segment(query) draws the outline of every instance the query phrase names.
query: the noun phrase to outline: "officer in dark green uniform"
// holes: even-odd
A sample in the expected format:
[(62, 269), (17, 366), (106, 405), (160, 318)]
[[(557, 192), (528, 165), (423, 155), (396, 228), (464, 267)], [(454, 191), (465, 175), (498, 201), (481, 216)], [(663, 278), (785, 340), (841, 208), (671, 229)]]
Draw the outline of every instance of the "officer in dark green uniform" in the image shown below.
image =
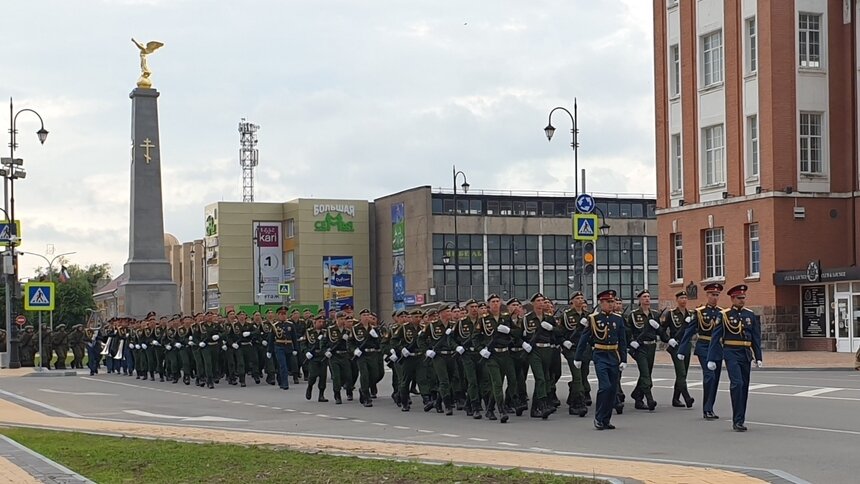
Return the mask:
[[(401, 410), (405, 412), (411, 411), (410, 387), (417, 377), (417, 371), (420, 361), (417, 355), (418, 349), (418, 334), (420, 330), (417, 318), (410, 313), (409, 317), (404, 317), (404, 323), (397, 329), (392, 338), (392, 347), (395, 351), (395, 360), (400, 366), (400, 384), (399, 388), (400, 396)], [(421, 310), (414, 310), (417, 314), (421, 314)], [(422, 387), (422, 391), (429, 391)]]
[(259, 384), (261, 375), (258, 365), (258, 357), (255, 343), (259, 338), (259, 329), (255, 324), (247, 320), (247, 314), (243, 311), (238, 312), (238, 321), (241, 328), (239, 343), (242, 363), (241, 368), (237, 363), (237, 372), (239, 376), (240, 386), (245, 387), (246, 372), (250, 372), (256, 384)]
[(452, 319), (452, 310), (456, 307), (450, 304), (443, 307), (437, 318), (433, 318), (425, 329), (422, 342), (419, 346), (424, 352), (425, 358), (431, 362), (438, 385), (435, 397), (435, 405), (437, 412), (441, 412), (443, 403), (445, 408), (445, 415), (453, 415), (453, 395), (459, 388), (459, 378), (450, 336), (454, 330), (454, 323)]
[(353, 325), (351, 337), (355, 345), (352, 358), (355, 362), (359, 373), (360, 398), (359, 401), (365, 407), (372, 407), (371, 391), (371, 382), (375, 381), (377, 377), (376, 373), (377, 369), (373, 360), (373, 355), (379, 352), (379, 334), (370, 325), (370, 310), (364, 308), (360, 313), (360, 319), (359, 323)]
[(328, 328), (327, 339), (328, 345), (324, 354), (329, 360), (329, 365), (331, 370), (334, 390), (334, 399), (336, 404), (342, 404), (341, 389), (345, 388), (349, 396), (354, 388), (350, 387), (352, 379), (350, 358), (353, 351), (353, 341), (351, 335), (351, 328), (345, 312), (341, 311), (336, 314), (336, 324)]
[(312, 391), (316, 382), (319, 392), (318, 402), (324, 403), (328, 401), (324, 396), (327, 380), (328, 359), (326, 355), (326, 349), (328, 346), (327, 338), (328, 332), (326, 328), (325, 320), (324, 316), (320, 315), (313, 320), (313, 325), (308, 327), (305, 332), (305, 343), (304, 351), (309, 373), (308, 384), (305, 396), (308, 401), (312, 398)]
[[(659, 313), (651, 308), (650, 292), (647, 288), (638, 293), (639, 307), (628, 315), (626, 322), (626, 338), (631, 349), (630, 354), (636, 360), (639, 376), (636, 386), (631, 395), (634, 400), (636, 409), (653, 411), (657, 404), (652, 395), (652, 389), (653, 385), (651, 375), (653, 371), (658, 333), (662, 329), (658, 321)], [(643, 402), (643, 398), (647, 401), (647, 405)]]
[(376, 314), (371, 312), (369, 318), (369, 331), (376, 340), (370, 343), (367, 347), (366, 352), (369, 353), (370, 358), (368, 362), (371, 368), (371, 373), (370, 390), (372, 399), (376, 399), (378, 394), (378, 385), (385, 376), (384, 367), (384, 361), (383, 357), (386, 351), (382, 346), (382, 329)]
[(466, 394), (467, 400), (464, 406), (467, 416), (471, 416), (475, 419), (481, 419), (483, 412), (480, 374), (481, 370), (480, 365), (481, 356), (477, 352), (477, 339), (480, 339), (481, 324), (477, 301), (470, 299), (465, 302), (466, 316), (456, 322), (451, 337), (456, 345), (454, 349), (459, 356), (466, 384)]
[[(692, 408), (695, 399), (690, 395), (687, 385), (687, 377), (690, 360), (690, 350), (679, 359), (677, 350), (687, 325), (694, 324), (694, 314), (687, 309), (688, 298), (685, 291), (680, 291), (675, 294), (676, 304), (674, 309), (666, 309), (663, 313), (660, 321), (663, 328), (663, 340), (667, 345), (666, 349), (671, 356), (675, 373), (674, 393), (672, 399), (672, 406)], [(685, 403), (680, 402), (682, 396)]]
[(529, 353), (525, 351), (526, 347), (531, 347), (523, 339), (525, 324), (524, 316), (525, 312), (521, 303), (518, 298), (511, 298), (506, 303), (506, 308), (511, 318), (511, 334), (512, 338), (511, 355), (514, 364), (517, 381), (517, 395), (510, 395), (511, 386), (509, 386), (506, 396), (507, 400), (511, 402), (515, 399), (522, 406), (528, 406), (528, 397), (526, 381), (529, 369)]
[(533, 310), (525, 316), (524, 340), (526, 340), (529, 346), (526, 350), (529, 354), (529, 364), (535, 380), (535, 386), (532, 399), (531, 417), (547, 419), (557, 408), (547, 401), (547, 389), (548, 381), (547, 374), (553, 355), (552, 341), (556, 328), (554, 317), (545, 314), (545, 297), (540, 293), (535, 293), (530, 300), (533, 306)]
[[(512, 322), (509, 314), (501, 311), (501, 298), (495, 294), (491, 294), (488, 298), (488, 314), (482, 318), (481, 325), (482, 330), (481, 339), (478, 345), (480, 355), (486, 360), (485, 365), (491, 384), (493, 397), (489, 404), (486, 416), (491, 420), (496, 420), (493, 411), (493, 402), (498, 408), (501, 423), (505, 423), (509, 420), (508, 410), (505, 404), (505, 393), (503, 387), (505, 378), (511, 395), (518, 395), (516, 373), (513, 361), (509, 352), (513, 344), (512, 329)], [(512, 403), (516, 408), (517, 415), (521, 415), (526, 407), (522, 405), (515, 399)]]
[(83, 341), (84, 337), (83, 326), (82, 324), (77, 324), (72, 327), (72, 331), (70, 332), (68, 341), (73, 354), (72, 368), (82, 368), (83, 353)]
[(562, 313), (562, 332), (561, 341), (562, 353), (568, 364), (572, 379), (569, 383), (569, 395), (567, 401), (569, 408), (569, 414), (584, 417), (588, 411), (584, 399), (583, 368), (587, 368), (587, 364), (584, 360), (580, 368), (576, 368), (573, 363), (575, 358), (576, 346), (580, 338), (582, 331), (587, 325), (587, 314), (584, 295), (576, 290), (569, 299), (570, 307)]
[(298, 309), (293, 309), (290, 313), (289, 321), (292, 322), (297, 339), (294, 343), (294, 349), (289, 358), (289, 368), (292, 375), (294, 384), (298, 384), (304, 364), (304, 352), (300, 351), (307, 327), (305, 323), (300, 317), (300, 313)]
[(68, 349), (68, 336), (65, 330), (65, 324), (60, 324), (55, 327), (51, 337), (51, 346), (56, 354), (57, 356), (57, 360), (55, 364), (55, 369), (66, 369), (66, 364)]

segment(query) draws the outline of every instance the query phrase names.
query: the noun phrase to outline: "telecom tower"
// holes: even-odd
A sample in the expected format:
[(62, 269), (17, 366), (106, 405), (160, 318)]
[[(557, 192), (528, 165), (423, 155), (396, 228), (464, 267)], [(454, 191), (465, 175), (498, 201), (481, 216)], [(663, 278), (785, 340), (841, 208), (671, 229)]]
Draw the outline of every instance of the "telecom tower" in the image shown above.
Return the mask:
[(254, 171), (259, 161), (257, 145), (258, 141), (257, 136), (258, 125), (247, 122), (245, 118), (241, 118), (238, 129), (240, 134), (240, 142), (239, 163), (242, 169), (243, 202), (254, 202)]

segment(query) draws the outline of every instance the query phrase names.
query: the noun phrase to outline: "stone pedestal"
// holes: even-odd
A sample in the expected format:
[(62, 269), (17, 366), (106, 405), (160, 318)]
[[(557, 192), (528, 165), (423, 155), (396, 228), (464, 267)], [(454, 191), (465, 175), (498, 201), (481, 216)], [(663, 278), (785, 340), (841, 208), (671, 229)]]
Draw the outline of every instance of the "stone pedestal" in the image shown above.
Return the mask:
[(164, 243), (163, 212), (157, 100), (159, 93), (154, 89), (135, 88), (130, 95), (132, 102), (132, 139), (129, 258), (124, 267), (125, 279), (118, 289), (125, 302), (125, 317), (143, 318), (149, 311), (154, 311), (159, 315), (172, 315), (178, 311), (178, 293), (176, 284), (171, 279), (170, 266), (165, 254)]

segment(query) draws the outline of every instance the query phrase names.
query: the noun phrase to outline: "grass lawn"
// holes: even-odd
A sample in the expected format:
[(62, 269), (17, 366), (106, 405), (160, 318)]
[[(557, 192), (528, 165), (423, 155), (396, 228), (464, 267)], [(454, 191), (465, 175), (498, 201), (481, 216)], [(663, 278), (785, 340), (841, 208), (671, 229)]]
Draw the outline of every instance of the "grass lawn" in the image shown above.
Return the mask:
[(200, 444), (169, 441), (110, 437), (76, 433), (17, 428), (0, 428), (0, 433), (99, 483), (137, 482), (154, 483), (207, 482), (288, 482), (345, 484), (358, 483), (533, 483), (560, 483), (583, 484), (597, 481), (552, 475), (445, 465), (436, 465), (314, 454), (260, 447), (251, 447), (223, 444)]

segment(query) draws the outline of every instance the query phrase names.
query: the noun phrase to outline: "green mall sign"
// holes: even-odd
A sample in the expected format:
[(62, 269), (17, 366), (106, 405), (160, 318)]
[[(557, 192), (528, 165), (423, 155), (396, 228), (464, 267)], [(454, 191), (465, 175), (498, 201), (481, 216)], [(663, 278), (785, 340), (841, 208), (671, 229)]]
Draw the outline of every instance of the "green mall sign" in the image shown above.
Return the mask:
[(345, 222), (342, 214), (338, 214), (334, 215), (328, 212), (323, 220), (319, 220), (314, 223), (314, 230), (317, 232), (329, 232), (333, 229), (339, 232), (354, 232), (353, 222)]

